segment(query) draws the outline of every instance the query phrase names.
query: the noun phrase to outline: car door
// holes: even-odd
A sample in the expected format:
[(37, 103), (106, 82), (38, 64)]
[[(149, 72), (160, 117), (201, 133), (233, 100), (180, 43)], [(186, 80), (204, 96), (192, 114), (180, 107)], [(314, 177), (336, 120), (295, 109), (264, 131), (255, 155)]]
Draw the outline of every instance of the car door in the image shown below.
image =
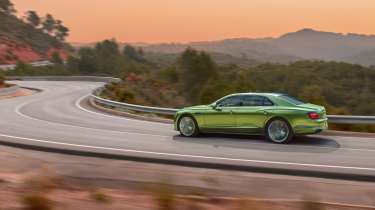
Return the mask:
[(239, 96), (230, 96), (228, 97), (223, 99), (216, 103), (216, 105), (206, 112), (205, 112), (203, 117), (204, 119), (204, 129), (208, 131), (214, 131), (212, 132), (219, 131), (217, 132), (224, 131), (229, 131), (235, 128), (237, 124), (235, 118), (233, 114), (233, 110), (239, 107), (239, 106), (241, 102), (241, 97)]
[(272, 109), (273, 103), (267, 97), (258, 95), (243, 95), (241, 102), (241, 106), (234, 110), (234, 115), (236, 119), (237, 125), (237, 129), (242, 132), (258, 133), (261, 132), (268, 117), (268, 110)]

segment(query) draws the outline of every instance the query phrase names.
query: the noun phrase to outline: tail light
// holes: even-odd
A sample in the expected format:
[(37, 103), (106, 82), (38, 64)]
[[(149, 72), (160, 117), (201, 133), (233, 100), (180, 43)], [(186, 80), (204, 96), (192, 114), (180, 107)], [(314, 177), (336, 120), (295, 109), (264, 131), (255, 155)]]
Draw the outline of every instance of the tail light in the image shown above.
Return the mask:
[(321, 116), (317, 113), (315, 112), (311, 112), (309, 113), (308, 114), (309, 118), (313, 120), (319, 119), (320, 117)]

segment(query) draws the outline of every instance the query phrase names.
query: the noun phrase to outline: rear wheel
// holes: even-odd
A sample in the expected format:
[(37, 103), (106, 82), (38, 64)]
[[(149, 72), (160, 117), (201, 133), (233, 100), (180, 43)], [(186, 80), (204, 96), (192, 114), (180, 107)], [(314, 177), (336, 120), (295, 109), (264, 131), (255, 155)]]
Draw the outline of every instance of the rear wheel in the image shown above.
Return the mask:
[(290, 125), (286, 120), (279, 118), (275, 118), (268, 122), (266, 128), (266, 135), (269, 140), (275, 143), (277, 143), (281, 144), (290, 142), (293, 139), (294, 135), (293, 131)]
[(192, 137), (198, 135), (199, 131), (198, 125), (197, 124), (194, 118), (190, 116), (185, 116), (181, 117), (178, 124), (181, 135), (188, 137)]

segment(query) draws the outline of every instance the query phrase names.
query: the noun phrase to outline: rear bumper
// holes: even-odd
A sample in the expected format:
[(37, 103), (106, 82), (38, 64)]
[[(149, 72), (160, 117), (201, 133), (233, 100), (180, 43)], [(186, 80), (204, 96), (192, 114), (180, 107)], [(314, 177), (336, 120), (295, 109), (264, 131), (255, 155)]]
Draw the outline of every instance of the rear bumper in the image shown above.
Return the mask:
[(294, 130), (295, 134), (314, 134), (319, 133), (323, 131), (328, 129), (328, 119), (326, 118), (324, 119), (314, 120), (310, 120), (310, 121), (303, 124), (294, 126)]

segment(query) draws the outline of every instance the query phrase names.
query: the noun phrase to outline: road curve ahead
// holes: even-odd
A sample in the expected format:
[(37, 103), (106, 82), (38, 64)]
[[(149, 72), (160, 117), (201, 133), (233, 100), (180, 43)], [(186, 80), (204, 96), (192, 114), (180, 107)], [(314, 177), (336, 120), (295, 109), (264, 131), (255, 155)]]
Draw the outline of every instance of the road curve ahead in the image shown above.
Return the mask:
[(299, 137), (293, 144), (285, 145), (278, 145), (267, 142), (263, 137), (255, 136), (220, 135), (203, 135), (197, 138), (185, 138), (178, 135), (169, 124), (143, 121), (108, 115), (94, 110), (85, 104), (85, 97), (94, 89), (104, 84), (103, 83), (85, 82), (25, 81), (17, 81), (18, 85), (42, 89), (42, 92), (30, 96), (8, 99), (0, 101), (0, 140), (1, 144), (22, 145), (31, 148), (44, 149), (82, 154), (118, 158), (202, 167), (257, 171), (262, 172), (316, 176), (335, 178), (375, 181), (375, 139), (367, 138), (337, 136), (333, 137), (321, 136), (315, 136)]

